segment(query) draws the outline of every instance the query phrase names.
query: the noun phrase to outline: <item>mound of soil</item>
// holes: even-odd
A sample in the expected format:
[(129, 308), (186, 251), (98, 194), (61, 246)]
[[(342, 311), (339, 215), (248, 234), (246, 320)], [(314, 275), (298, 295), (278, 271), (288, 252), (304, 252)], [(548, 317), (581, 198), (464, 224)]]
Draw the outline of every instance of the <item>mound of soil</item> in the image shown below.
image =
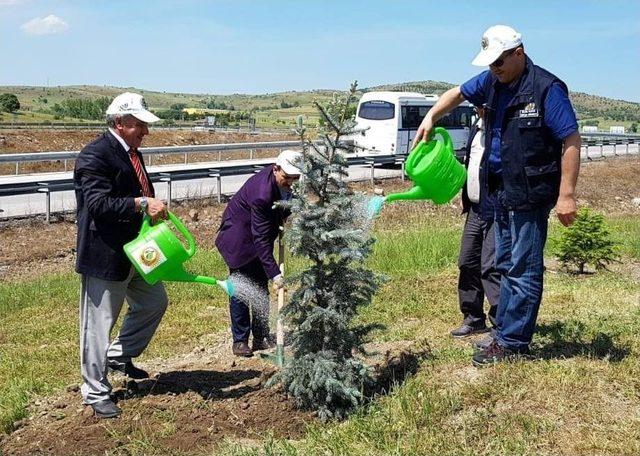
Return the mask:
[[(139, 381), (127, 381), (123, 377), (113, 375), (114, 394), (124, 413), (116, 419), (104, 420), (94, 418), (91, 407), (82, 405), (78, 386), (74, 385), (61, 394), (41, 400), (31, 407), (31, 418), (16, 423), (17, 430), (0, 442), (0, 454), (15, 455), (50, 454), (103, 454), (125, 449), (136, 439), (148, 438), (154, 448), (190, 452), (210, 450), (226, 438), (248, 441), (264, 438), (267, 434), (286, 439), (297, 439), (303, 436), (307, 425), (317, 420), (312, 412), (298, 410), (293, 403), (278, 387), (266, 388), (265, 384), (275, 371), (275, 367), (258, 357), (248, 359), (230, 357), (230, 348), (224, 342), (210, 348), (197, 347), (192, 353), (144, 367), (161, 370), (153, 378)], [(428, 355), (428, 346), (405, 341), (367, 346), (369, 355), (365, 360), (372, 368), (377, 385), (375, 394), (387, 392), (407, 375), (416, 372), (420, 361)]]
[(153, 436), (153, 445), (160, 448), (188, 451), (212, 446), (228, 437), (243, 439), (252, 439), (270, 432), (280, 438), (297, 439), (303, 434), (306, 424), (314, 420), (311, 413), (297, 410), (279, 390), (263, 388), (264, 380), (274, 368), (255, 359), (238, 361), (236, 365), (192, 365), (182, 370), (174, 370), (157, 374), (154, 378), (137, 382), (120, 380), (114, 394), (123, 413), (118, 419), (104, 420), (94, 418), (91, 407), (82, 405), (77, 387), (69, 387), (68, 391), (46, 402), (32, 412), (34, 418), (17, 423), (21, 427), (7, 437), (1, 446), (3, 454), (29, 455), (34, 454), (102, 454), (130, 444), (133, 437)]

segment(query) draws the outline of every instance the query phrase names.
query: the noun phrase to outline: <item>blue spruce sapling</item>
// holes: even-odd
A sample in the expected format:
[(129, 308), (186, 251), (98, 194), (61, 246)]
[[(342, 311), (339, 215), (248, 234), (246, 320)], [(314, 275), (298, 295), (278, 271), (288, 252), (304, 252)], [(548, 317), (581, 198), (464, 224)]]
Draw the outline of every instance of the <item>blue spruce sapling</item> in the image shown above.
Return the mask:
[(304, 161), (301, 179), (294, 189), (295, 198), (290, 202), (292, 225), (285, 238), (294, 254), (308, 259), (308, 267), (287, 281), (291, 284), (298, 284), (283, 312), (285, 320), (292, 331), (292, 359), (286, 362), (277, 378), (300, 408), (316, 410), (322, 420), (343, 418), (353, 408), (363, 403), (363, 386), (370, 380), (368, 368), (354, 355), (362, 351), (364, 339), (374, 326), (354, 324), (358, 307), (369, 305), (383, 278), (364, 265), (366, 258), (372, 253), (373, 239), (368, 236), (362, 199), (350, 190), (344, 180), (347, 175), (346, 145), (341, 139), (354, 131), (354, 124), (349, 107), (355, 100), (356, 82), (345, 97), (335, 97), (326, 107), (316, 103), (321, 119), (318, 130), (319, 144), (305, 140), (305, 130), (299, 117), (297, 131), (302, 141)]

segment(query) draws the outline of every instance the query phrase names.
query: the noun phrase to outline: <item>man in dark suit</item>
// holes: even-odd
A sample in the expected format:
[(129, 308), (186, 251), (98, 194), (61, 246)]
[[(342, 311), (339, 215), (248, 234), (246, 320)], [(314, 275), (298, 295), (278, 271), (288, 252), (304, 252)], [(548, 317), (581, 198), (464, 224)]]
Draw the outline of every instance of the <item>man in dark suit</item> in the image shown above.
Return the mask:
[[(260, 291), (254, 302), (244, 302), (236, 297), (230, 297), (231, 326), (233, 337), (232, 351), (237, 356), (252, 356), (254, 351), (272, 348), (274, 343), (269, 339), (268, 317), (269, 313), (268, 282), (271, 278), (276, 289), (283, 287), (283, 279), (273, 254), (275, 240), (281, 227), (289, 213), (282, 208), (274, 207), (274, 202), (291, 198), (291, 185), (299, 178), (302, 156), (300, 152), (286, 150), (279, 155), (274, 165), (268, 166), (250, 178), (232, 198), (224, 212), (216, 241), (216, 245), (232, 274), (240, 275), (255, 284)], [(250, 333), (254, 334), (251, 348), (248, 344)], [(253, 311), (252, 319), (250, 307)]]
[[(144, 212), (154, 220), (166, 217), (166, 205), (154, 196), (154, 190), (138, 149), (145, 135), (149, 134), (148, 123), (160, 120), (148, 110), (142, 96), (134, 93), (123, 93), (115, 98), (107, 110), (108, 131), (82, 149), (75, 163), (74, 181), (77, 204), (77, 252), (76, 271), (81, 274), (80, 321), (80, 343), (83, 402), (91, 406), (99, 418), (117, 417), (121, 412), (110, 396), (112, 388), (107, 378), (108, 369), (119, 371), (131, 378), (137, 379), (149, 377), (145, 371), (134, 366), (131, 359), (140, 355), (149, 343), (167, 307), (168, 301), (162, 282), (150, 287), (136, 272), (123, 251), (123, 245), (137, 237)], [(118, 336), (110, 344), (110, 334), (126, 297), (128, 309)]]

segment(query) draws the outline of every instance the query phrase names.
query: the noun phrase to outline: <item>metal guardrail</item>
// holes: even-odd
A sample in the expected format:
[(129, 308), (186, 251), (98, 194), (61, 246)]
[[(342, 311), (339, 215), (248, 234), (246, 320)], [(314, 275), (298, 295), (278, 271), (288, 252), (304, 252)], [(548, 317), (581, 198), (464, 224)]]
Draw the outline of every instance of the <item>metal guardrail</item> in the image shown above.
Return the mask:
[[(245, 143), (214, 144), (204, 145), (176, 146), (152, 147), (140, 148), (140, 152), (146, 156), (162, 154), (179, 154), (201, 152), (199, 153), (226, 151), (247, 150), (292, 147), (299, 147), (300, 142), (296, 140), (294, 141), (277, 141)], [(80, 151), (55, 151), (53, 152), (19, 153), (15, 154), (0, 154), (0, 163), (48, 161), (52, 161), (68, 159), (71, 160), (76, 159)]]
[(627, 138), (639, 140), (640, 138), (640, 134), (632, 133), (620, 133), (598, 132), (585, 132), (580, 134), (583, 139), (604, 138), (608, 137), (611, 138), (618, 138), (623, 139)]

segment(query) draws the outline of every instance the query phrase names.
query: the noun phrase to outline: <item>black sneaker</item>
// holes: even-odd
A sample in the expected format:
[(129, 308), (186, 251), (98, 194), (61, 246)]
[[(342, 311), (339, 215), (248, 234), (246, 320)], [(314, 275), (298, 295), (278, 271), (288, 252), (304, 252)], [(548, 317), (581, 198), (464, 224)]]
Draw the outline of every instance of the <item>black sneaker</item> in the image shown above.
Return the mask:
[(472, 360), (473, 365), (477, 367), (483, 367), (493, 365), (496, 363), (506, 361), (514, 361), (527, 359), (531, 359), (530, 353), (528, 348), (518, 351), (501, 346), (497, 341), (493, 340), (489, 346), (473, 355)]
[(131, 361), (128, 361), (124, 363), (120, 363), (116, 361), (109, 361), (108, 366), (110, 370), (114, 371), (119, 372), (128, 377), (132, 379), (144, 379), (149, 378), (149, 374), (145, 370), (135, 367)]
[(451, 336), (455, 338), (464, 338), (470, 336), (474, 334), (484, 333), (490, 330), (489, 329), (484, 322), (472, 324), (469, 324), (464, 320), (460, 327), (455, 329), (450, 332)]

